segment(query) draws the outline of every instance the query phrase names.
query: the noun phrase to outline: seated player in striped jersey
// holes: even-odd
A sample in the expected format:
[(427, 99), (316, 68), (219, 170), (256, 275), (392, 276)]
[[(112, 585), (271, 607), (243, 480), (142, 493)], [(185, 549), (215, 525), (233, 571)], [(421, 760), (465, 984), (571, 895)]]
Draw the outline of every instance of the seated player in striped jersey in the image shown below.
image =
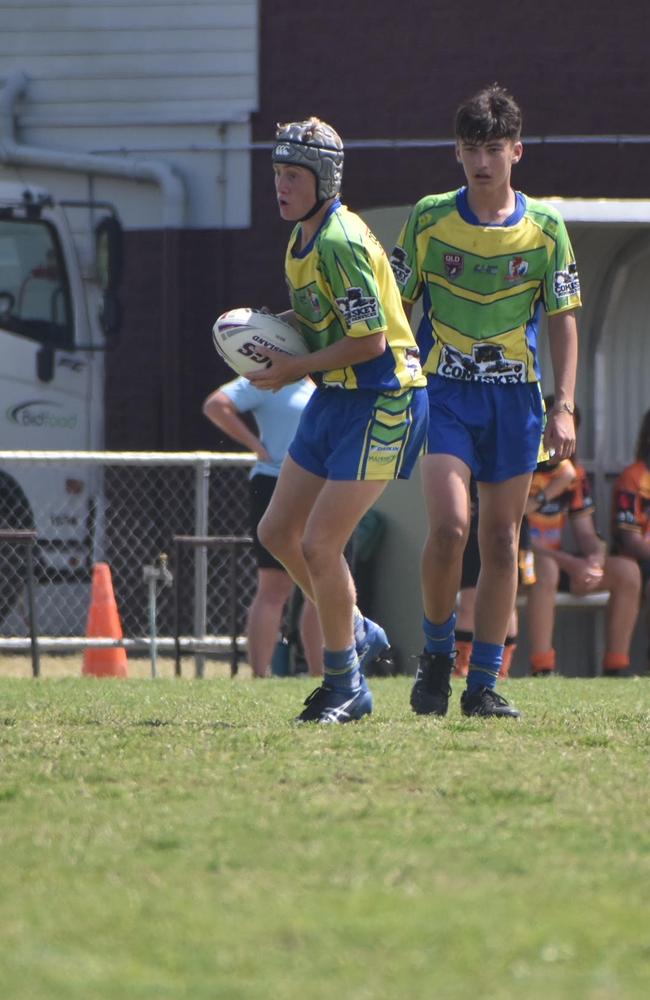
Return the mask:
[[(562, 489), (564, 463), (551, 459), (539, 464), (533, 476), (528, 517), (536, 567), (536, 582), (527, 592), (527, 616), (531, 669), (534, 676), (548, 675), (556, 671), (556, 654), (553, 644), (556, 594), (558, 590), (579, 596), (608, 591), (610, 595), (606, 611), (605, 650), (602, 667), (604, 676), (621, 678), (630, 674), (630, 645), (638, 612), (641, 583), (639, 568), (634, 560), (617, 555), (607, 555), (606, 543), (595, 530), (595, 506), (587, 473), (579, 463), (573, 463), (574, 479)], [(568, 522), (575, 545), (574, 551), (568, 551), (563, 535)], [(576, 406), (575, 417), (576, 431), (579, 427), (580, 414)], [(546, 396), (545, 405), (552, 407), (554, 399)]]
[(647, 667), (650, 674), (650, 408), (642, 419), (636, 446), (635, 461), (623, 470), (614, 485), (612, 519), (613, 554), (623, 555), (635, 560), (638, 564), (641, 572), (643, 592), (645, 598), (648, 638)]

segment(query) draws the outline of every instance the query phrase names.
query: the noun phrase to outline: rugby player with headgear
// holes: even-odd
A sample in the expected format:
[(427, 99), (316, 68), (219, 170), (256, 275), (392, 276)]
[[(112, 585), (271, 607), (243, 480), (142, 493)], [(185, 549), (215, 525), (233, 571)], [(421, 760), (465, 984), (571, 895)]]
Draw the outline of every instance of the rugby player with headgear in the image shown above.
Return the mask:
[(307, 699), (298, 722), (346, 723), (372, 712), (372, 697), (363, 675), (363, 666), (389, 645), (382, 627), (363, 617), (357, 607), (354, 583), (343, 550), (361, 518), (380, 496), (389, 480), (409, 477), (426, 439), (428, 405), (418, 352), (386, 253), (360, 217), (348, 210), (340, 201), (344, 153), (342, 141), (333, 128), (318, 118), (278, 125), (272, 155), (277, 202), (281, 218), (294, 224), (284, 259), (291, 309), (282, 316), (296, 325), (311, 350), (306, 356), (292, 357), (269, 352), (269, 368), (249, 375), (253, 385), (274, 391), (311, 373), (319, 383), (304, 411), (268, 510), (257, 528), (261, 542), (280, 561), (317, 608), (324, 639), (324, 682)]

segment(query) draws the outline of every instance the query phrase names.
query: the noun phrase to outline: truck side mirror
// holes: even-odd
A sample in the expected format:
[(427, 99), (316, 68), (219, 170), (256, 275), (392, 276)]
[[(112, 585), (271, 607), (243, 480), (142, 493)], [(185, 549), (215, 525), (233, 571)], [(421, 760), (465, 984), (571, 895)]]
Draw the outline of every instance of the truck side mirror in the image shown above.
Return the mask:
[(100, 323), (107, 339), (115, 339), (121, 329), (122, 315), (122, 311), (121, 304), (117, 295), (114, 291), (107, 289), (103, 294), (99, 317)]
[(55, 352), (54, 347), (50, 344), (43, 344), (36, 353), (36, 373), (39, 380), (44, 383), (50, 383), (54, 376), (54, 368)]
[(99, 319), (106, 338), (115, 340), (121, 327), (122, 311), (117, 292), (121, 280), (123, 260), (122, 241), (123, 230), (117, 218), (113, 216), (105, 216), (95, 228), (95, 247), (98, 282), (103, 293)]
[(107, 216), (98, 223), (95, 229), (95, 249), (97, 273), (100, 287), (105, 292), (115, 292), (121, 282), (123, 259), (122, 239), (123, 233), (122, 228), (118, 220), (113, 216)]

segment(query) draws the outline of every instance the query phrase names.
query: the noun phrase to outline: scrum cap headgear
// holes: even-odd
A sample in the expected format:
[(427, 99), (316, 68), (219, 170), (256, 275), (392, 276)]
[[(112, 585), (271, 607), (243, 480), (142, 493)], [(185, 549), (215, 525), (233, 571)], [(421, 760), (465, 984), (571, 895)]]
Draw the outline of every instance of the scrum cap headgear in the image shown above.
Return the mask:
[(332, 127), (316, 118), (312, 117), (306, 121), (278, 124), (272, 155), (273, 163), (292, 163), (310, 170), (317, 178), (317, 198), (320, 203), (337, 195), (341, 188), (344, 156), (342, 140)]

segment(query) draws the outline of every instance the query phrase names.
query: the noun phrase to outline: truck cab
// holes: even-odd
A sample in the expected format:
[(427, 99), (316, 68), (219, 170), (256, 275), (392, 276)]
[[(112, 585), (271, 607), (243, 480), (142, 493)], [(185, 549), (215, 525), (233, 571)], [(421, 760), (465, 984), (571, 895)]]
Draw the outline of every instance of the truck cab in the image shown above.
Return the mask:
[[(0, 181), (0, 423), (0, 451), (82, 451), (102, 449), (104, 442), (104, 351), (118, 332), (119, 320), (116, 291), (120, 268), (120, 227), (112, 206), (78, 202), (57, 202), (44, 188)], [(0, 460), (0, 527), (36, 529), (38, 578), (47, 583), (86, 578), (91, 566), (100, 478), (98, 468), (66, 462), (43, 464)], [(5, 545), (0, 550), (0, 622), (15, 604), (22, 582), (22, 569), (17, 554)]]

